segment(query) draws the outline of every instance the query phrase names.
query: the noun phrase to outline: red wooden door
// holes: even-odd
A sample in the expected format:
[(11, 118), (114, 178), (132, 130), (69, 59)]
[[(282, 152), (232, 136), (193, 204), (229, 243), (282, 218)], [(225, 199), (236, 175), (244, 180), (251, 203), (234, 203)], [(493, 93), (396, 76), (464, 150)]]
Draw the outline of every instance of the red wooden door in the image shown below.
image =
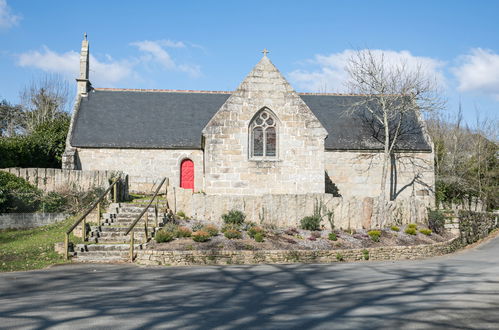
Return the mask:
[(182, 160), (181, 167), (180, 187), (186, 189), (193, 189), (194, 191), (194, 166), (193, 161), (189, 159)]

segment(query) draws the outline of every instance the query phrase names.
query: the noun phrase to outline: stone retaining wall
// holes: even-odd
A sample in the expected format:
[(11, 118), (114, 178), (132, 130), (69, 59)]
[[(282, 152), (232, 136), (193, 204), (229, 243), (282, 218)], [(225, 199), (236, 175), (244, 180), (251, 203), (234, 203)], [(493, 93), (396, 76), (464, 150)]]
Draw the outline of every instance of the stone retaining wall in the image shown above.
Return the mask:
[(73, 185), (77, 187), (81, 190), (87, 190), (94, 187), (98, 187), (107, 188), (109, 185), (109, 180), (114, 176), (116, 172), (110, 171), (90, 171), (72, 170), (48, 168), (2, 168), (0, 171), (4, 171), (15, 175), (26, 180), (44, 192), (59, 191)]
[(381, 224), (375, 222), (375, 214), (377, 207), (377, 199), (369, 197), (359, 198), (349, 198), (335, 197), (331, 194), (293, 194), (250, 196), (239, 196), (207, 195), (200, 193), (193, 194), (191, 190), (182, 189), (177, 187), (168, 187), (168, 203), (175, 213), (181, 211), (195, 220), (204, 220), (221, 224), (221, 215), (233, 209), (242, 211), (246, 216), (246, 220), (261, 224), (270, 224), (280, 227), (297, 227), (303, 217), (313, 215), (315, 206), (322, 205), (321, 212), (323, 216), (322, 224), (327, 228), (331, 228), (327, 219), (330, 212), (334, 213), (335, 228), (352, 229), (387, 227), (392, 224), (401, 225), (411, 223), (427, 224), (427, 208), (432, 201), (422, 198), (400, 198), (390, 203), (388, 220)]
[(485, 238), (493, 230), (499, 227), (499, 215), (495, 213), (486, 212), (482, 212), (466, 211), (462, 210), (458, 212), (459, 224), (459, 228), (461, 240), (463, 245), (474, 243), (480, 239)]
[(6, 214), (0, 214), (0, 229), (22, 229), (33, 228), (51, 224), (65, 220), (69, 215), (62, 213), (8, 213)]
[(146, 265), (167, 265), (176, 266), (199, 265), (218, 265), (241, 264), (270, 264), (305, 263), (328, 263), (342, 261), (356, 261), (365, 260), (365, 251), (368, 251), (369, 259), (374, 261), (389, 260), (411, 260), (443, 255), (454, 251), (461, 247), (461, 238), (455, 238), (445, 242), (426, 245), (408, 246), (392, 246), (361, 249), (323, 250), (293, 250), (289, 251), (285, 250), (261, 251), (170, 251), (142, 250), (137, 252), (136, 263)]

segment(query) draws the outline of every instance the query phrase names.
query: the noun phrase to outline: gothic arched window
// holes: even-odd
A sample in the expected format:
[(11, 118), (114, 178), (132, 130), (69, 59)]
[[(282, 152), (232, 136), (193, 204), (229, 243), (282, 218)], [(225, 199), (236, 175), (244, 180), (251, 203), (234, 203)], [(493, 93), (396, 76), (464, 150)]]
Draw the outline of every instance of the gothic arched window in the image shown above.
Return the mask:
[(273, 115), (268, 110), (261, 110), (254, 118), (250, 124), (250, 158), (277, 158), (277, 122)]

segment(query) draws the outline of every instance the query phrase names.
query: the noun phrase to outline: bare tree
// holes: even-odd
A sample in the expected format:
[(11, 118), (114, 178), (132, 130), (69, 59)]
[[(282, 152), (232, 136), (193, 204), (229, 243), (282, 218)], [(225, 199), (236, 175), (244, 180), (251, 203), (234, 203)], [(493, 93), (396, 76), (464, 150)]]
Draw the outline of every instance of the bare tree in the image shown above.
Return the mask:
[(360, 114), (369, 125), (373, 137), (377, 139), (382, 147), (382, 167), (379, 203), (378, 223), (382, 223), (386, 220), (387, 210), (387, 201), (395, 196), (388, 196), (389, 172), (395, 158), (395, 152), (404, 148), (404, 137), (415, 133), (416, 128), (419, 132), (421, 127), (414, 127), (414, 123), (422, 120), (420, 116), (422, 112), (432, 112), (442, 108), (444, 104), (437, 87), (436, 79), (430, 78), (421, 65), (409, 66), (407, 62), (393, 63), (386, 62), (383, 53), (376, 53), (371, 50), (358, 50), (348, 61), (347, 70), (349, 77), (347, 87), (351, 93), (364, 95), (349, 108), (348, 112)]
[(69, 84), (60, 75), (46, 75), (41, 78), (33, 81), (21, 91), (20, 97), (23, 110), (25, 114), (25, 126), (28, 133), (32, 132), (34, 128), (43, 123), (59, 117), (68, 111), (70, 92)]
[(11, 137), (17, 134), (22, 130), (24, 121), (24, 117), (20, 105), (13, 105), (8, 102), (4, 99), (5, 100), (0, 101), (0, 137), (4, 136)]

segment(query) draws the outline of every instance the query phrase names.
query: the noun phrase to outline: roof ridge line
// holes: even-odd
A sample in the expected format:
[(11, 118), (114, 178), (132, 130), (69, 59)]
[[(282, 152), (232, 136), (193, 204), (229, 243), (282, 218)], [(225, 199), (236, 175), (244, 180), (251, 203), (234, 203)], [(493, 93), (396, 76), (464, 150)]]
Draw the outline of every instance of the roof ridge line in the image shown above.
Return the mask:
[(174, 93), (199, 93), (220, 94), (231, 94), (234, 92), (230, 91), (218, 91), (196, 90), (189, 90), (167, 89), (144, 89), (122, 88), (93, 88), (94, 90), (99, 91), (119, 91), (140, 92), (162, 92), (169, 93), (167, 92)]
[[(199, 93), (220, 94), (231, 94), (235, 91), (221, 91), (199, 90), (191, 90), (169, 89), (149, 89), (127, 88), (93, 88), (94, 90), (99, 91), (118, 91), (141, 92), (149, 92), (182, 93)], [(298, 95), (307, 95), (330, 96), (368, 96), (368, 94), (341, 93), (326, 93), (304, 92), (297, 92)]]

